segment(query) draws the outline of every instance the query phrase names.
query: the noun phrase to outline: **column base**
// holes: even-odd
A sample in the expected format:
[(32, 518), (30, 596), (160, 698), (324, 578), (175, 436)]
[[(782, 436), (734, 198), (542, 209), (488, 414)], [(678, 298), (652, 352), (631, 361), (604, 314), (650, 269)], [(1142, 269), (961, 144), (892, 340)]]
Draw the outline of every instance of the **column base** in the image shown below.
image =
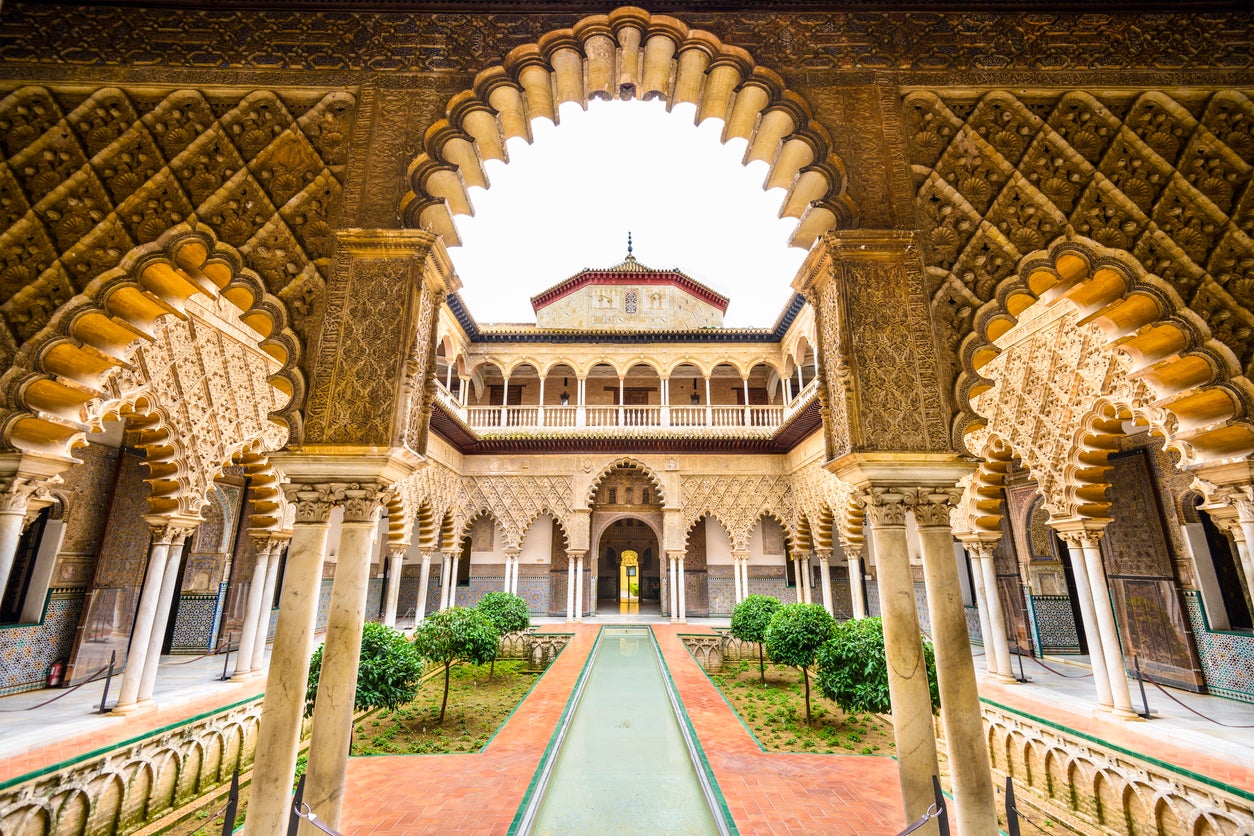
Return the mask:
[(120, 716), (127, 716), (132, 714), (141, 713), (156, 707), (151, 698), (148, 698), (124, 705), (119, 705), (110, 710), (109, 714)]
[(230, 682), (245, 682), (253, 680), (257, 677), (259, 672), (250, 670), (249, 671), (237, 672), (230, 677)]
[(1127, 722), (1142, 722), (1146, 719), (1132, 709), (1114, 708), (1112, 711), (1112, 716), (1117, 719)]
[(999, 685), (1016, 685), (1021, 684), (1015, 676), (997, 673), (987, 673), (986, 680)]

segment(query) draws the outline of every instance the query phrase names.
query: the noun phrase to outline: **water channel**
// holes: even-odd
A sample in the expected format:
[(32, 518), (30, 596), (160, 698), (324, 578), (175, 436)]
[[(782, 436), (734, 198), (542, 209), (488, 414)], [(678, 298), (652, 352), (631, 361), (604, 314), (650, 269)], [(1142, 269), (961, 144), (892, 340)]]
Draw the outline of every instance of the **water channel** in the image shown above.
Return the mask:
[(516, 831), (522, 834), (726, 834), (732, 832), (720, 810), (717, 793), (700, 762), (699, 750), (690, 729), (680, 715), (679, 701), (665, 672), (652, 632), (646, 627), (604, 627), (572, 698), (574, 709), (567, 712), (541, 767), (536, 786)]

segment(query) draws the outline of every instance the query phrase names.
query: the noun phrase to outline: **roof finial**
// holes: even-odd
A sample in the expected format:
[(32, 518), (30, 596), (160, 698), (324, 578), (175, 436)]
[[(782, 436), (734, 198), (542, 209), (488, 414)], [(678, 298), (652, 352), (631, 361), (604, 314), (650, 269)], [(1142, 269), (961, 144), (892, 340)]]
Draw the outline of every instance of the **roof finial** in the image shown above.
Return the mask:
[(629, 230), (627, 237), (627, 260), (634, 260), (633, 253), (632, 239), (632, 235)]

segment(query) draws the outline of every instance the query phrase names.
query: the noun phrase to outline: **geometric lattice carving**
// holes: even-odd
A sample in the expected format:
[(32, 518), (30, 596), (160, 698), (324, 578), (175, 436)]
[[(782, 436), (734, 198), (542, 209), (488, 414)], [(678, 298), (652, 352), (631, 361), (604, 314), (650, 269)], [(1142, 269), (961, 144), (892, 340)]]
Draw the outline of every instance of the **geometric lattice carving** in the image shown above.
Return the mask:
[(685, 532), (702, 516), (709, 515), (718, 520), (727, 531), (734, 549), (747, 549), (752, 529), (764, 514), (774, 517), (788, 530), (787, 521), (791, 520), (791, 491), (788, 477), (780, 475), (729, 476), (725, 475), (702, 475), (683, 478), (681, 484), (684, 514), (683, 525)]
[(970, 330), (975, 309), (990, 301), (1024, 256), (1070, 232), (1132, 254), (1145, 270), (1164, 279), (1209, 326), (1213, 335), (1232, 350), (1246, 374), (1254, 367), (1254, 134), (1254, 102), (1237, 91), (1192, 95), (1144, 92), (1130, 102), (1079, 92), (1018, 98), (1004, 91), (992, 91), (973, 101), (921, 91), (906, 97), (907, 137), (930, 268), (934, 316), (951, 348), (956, 348)]
[(305, 333), (305, 320), (324, 284), (323, 269), (330, 253), (355, 100), (348, 92), (281, 99), (269, 90), (228, 97), (181, 89), (154, 99), (150, 93), (105, 87), (78, 101), (74, 92), (46, 87), (24, 87), (0, 99), (0, 295), (0, 363), (8, 360), (19, 346), (44, 326), (54, 310), (136, 247), (157, 240), (168, 228), (192, 219), (212, 228), (218, 238), (236, 248), (272, 294), (285, 300), (298, 332)]

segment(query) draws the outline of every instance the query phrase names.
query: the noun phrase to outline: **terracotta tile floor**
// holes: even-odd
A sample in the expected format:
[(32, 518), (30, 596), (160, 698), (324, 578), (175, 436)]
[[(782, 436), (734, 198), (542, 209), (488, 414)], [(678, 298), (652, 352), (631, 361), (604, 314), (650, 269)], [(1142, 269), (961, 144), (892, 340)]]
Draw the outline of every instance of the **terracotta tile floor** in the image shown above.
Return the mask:
[[(483, 753), (471, 755), (359, 757), (350, 761), (342, 825), (346, 834), (504, 834), (508, 829), (597, 635), (597, 627), (586, 624)], [(677, 638), (678, 629), (670, 624), (653, 626), (681, 697), (741, 834), (794, 833), (858, 834), (895, 833), (901, 826), (895, 761), (885, 757), (764, 754)]]

